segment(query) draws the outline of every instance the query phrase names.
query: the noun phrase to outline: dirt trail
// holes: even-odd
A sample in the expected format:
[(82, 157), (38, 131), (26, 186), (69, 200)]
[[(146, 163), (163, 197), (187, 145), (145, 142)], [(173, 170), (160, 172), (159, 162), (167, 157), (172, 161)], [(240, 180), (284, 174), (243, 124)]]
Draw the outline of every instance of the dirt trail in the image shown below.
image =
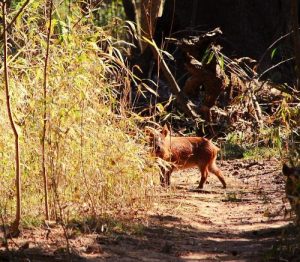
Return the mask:
[[(174, 173), (171, 182), (174, 188), (171, 192), (162, 191), (161, 202), (157, 211), (151, 215), (147, 226), (142, 230), (142, 234), (136, 235), (117, 234), (110, 236), (92, 234), (80, 239), (71, 240), (73, 245), (77, 247), (78, 256), (73, 257), (72, 261), (223, 261), (269, 261), (269, 255), (272, 248), (279, 240), (283, 229), (291, 222), (289, 217), (284, 218), (284, 206), (288, 207), (288, 203), (283, 203), (284, 193), (284, 183), (283, 178), (280, 174), (280, 164), (276, 160), (256, 161), (224, 161), (220, 166), (225, 173), (228, 189), (224, 190), (216, 177), (210, 176), (204, 190), (195, 190), (199, 178), (197, 169)], [(51, 254), (30, 256), (31, 249), (23, 256), (32, 259), (26, 261), (64, 261), (65, 257)], [(88, 241), (92, 244), (85, 248)]]
[(205, 190), (195, 190), (198, 179), (198, 170), (183, 171), (173, 174), (171, 183), (175, 186), (174, 195), (163, 202), (167, 203), (169, 200), (171, 208), (166, 208), (152, 217), (150, 228), (146, 229), (141, 239), (131, 237), (119, 243), (114, 247), (107, 247), (108, 253), (119, 254), (110, 258), (109, 261), (116, 261), (119, 257), (120, 261), (260, 261), (268, 258), (268, 252), (280, 236), (283, 228), (290, 223), (284, 216), (283, 202), (284, 194), (284, 182), (279, 170), (280, 166), (276, 160), (255, 162), (251, 161), (224, 161), (221, 167), (227, 177), (228, 189), (222, 189), (219, 181), (211, 175), (208, 180), (209, 184), (205, 185)]

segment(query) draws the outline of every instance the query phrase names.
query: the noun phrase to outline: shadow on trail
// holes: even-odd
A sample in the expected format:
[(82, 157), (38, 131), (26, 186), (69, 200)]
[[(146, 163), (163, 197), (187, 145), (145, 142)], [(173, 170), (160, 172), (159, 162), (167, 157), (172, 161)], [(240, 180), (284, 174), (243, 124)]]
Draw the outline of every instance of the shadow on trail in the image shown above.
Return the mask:
[[(295, 246), (296, 242), (296, 232), (294, 226), (291, 225), (274, 229), (265, 229), (261, 230), (247, 231), (237, 234), (228, 233), (220, 227), (212, 231), (201, 231), (189, 226), (181, 226), (179, 220), (171, 216), (155, 216), (159, 221), (160, 226), (153, 226), (145, 229), (142, 237), (126, 235), (116, 237), (115, 246), (105, 242), (104, 238), (99, 238), (103, 248), (107, 253), (118, 254), (120, 260), (113, 255), (105, 261), (279, 261), (279, 255), (281, 259), (285, 258), (289, 261), (299, 261), (300, 253)], [(178, 222), (177, 227), (167, 225), (174, 224), (174, 221)], [(291, 253), (284, 252), (288, 247)], [(291, 249), (294, 245), (294, 250)], [(294, 254), (294, 251), (299, 252)]]
[(39, 248), (33, 247), (35, 248), (29, 248), (25, 250), (11, 251), (0, 251), (0, 261), (3, 262), (42, 262), (70, 261), (77, 262), (81, 261), (85, 261), (77, 254), (72, 253), (68, 255), (67, 253), (62, 250), (60, 254), (58, 253), (50, 254), (46, 252), (46, 250)]
[(36, 248), (29, 248), (22, 250), (11, 252), (0, 252), (0, 261), (8, 262), (21, 261), (27, 262), (52, 261), (159, 261), (264, 261), (299, 261), (300, 254), (299, 245), (299, 234), (293, 225), (289, 225), (284, 227), (259, 230), (243, 231), (237, 234), (230, 233), (224, 228), (216, 226), (208, 231), (200, 230), (188, 225), (181, 224), (181, 219), (173, 216), (162, 216), (156, 215), (151, 218), (154, 225), (145, 227), (141, 235), (119, 234), (115, 233), (105, 234), (98, 234), (96, 240), (101, 248), (101, 254), (95, 254), (90, 258), (74, 251), (69, 257), (64, 251), (49, 254), (44, 250)]

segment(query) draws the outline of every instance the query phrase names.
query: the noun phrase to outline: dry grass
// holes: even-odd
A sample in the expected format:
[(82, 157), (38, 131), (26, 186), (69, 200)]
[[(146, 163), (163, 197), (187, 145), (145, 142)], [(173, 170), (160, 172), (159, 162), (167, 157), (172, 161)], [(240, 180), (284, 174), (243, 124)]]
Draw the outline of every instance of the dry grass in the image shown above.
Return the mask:
[[(103, 39), (111, 38), (110, 34), (99, 27), (93, 26), (84, 19), (78, 23), (79, 11), (75, 8), (69, 18), (70, 26), (59, 24), (59, 20), (54, 20), (50, 50), (48, 80), (46, 151), (46, 170), (49, 177), (50, 203), (51, 219), (61, 220), (84, 219), (106, 215), (114, 217), (147, 210), (151, 208), (155, 191), (153, 174), (157, 175), (157, 170), (152, 159), (145, 148), (144, 136), (137, 126), (137, 120), (133, 117), (126, 117), (126, 112), (120, 113), (120, 105), (117, 98), (123, 91), (127, 84), (124, 79), (132, 77), (114, 45), (113, 38), (108, 43), (109, 53), (101, 49)], [(43, 70), (46, 42), (42, 3), (33, 3), (26, 10), (25, 14), (17, 21), (16, 28), (11, 34), (12, 44), (9, 66), (12, 107), (20, 136), (22, 185), (23, 221), (27, 224), (36, 224), (44, 218), (44, 209), (43, 183), (41, 171), (41, 143), (43, 120)], [(0, 210), (7, 222), (13, 219), (15, 206), (14, 163), (14, 140), (10, 130), (4, 102), (3, 83), (1, 75), (0, 110), (0, 169), (1, 175), (0, 200)], [(54, 15), (58, 18), (59, 8)]]

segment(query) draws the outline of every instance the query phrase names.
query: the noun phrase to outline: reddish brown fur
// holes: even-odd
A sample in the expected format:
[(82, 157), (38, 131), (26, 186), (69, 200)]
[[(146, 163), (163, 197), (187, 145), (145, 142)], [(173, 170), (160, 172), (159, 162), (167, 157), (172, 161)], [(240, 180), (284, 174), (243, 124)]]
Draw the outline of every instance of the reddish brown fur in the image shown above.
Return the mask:
[(286, 183), (286, 189), (285, 187), (287, 197), (289, 200), (292, 210), (295, 212), (296, 216), (296, 224), (300, 226), (300, 167), (290, 167), (286, 164), (284, 164), (282, 170), (283, 174), (288, 177), (287, 178)]
[(154, 151), (156, 156), (161, 158), (172, 163), (172, 167), (167, 170), (162, 168), (163, 175), (161, 179), (162, 185), (170, 185), (170, 178), (171, 174), (174, 169), (183, 169), (193, 167), (198, 167), (201, 173), (201, 179), (199, 184), (199, 188), (203, 188), (203, 186), (206, 181), (208, 176), (208, 172), (214, 173), (218, 177), (222, 184), (225, 189), (226, 187), (226, 183), (223, 176), (221, 171), (216, 165), (217, 152), (219, 151), (219, 148), (214, 145), (211, 141), (205, 138), (197, 137), (176, 137), (170, 136), (170, 133), (167, 127), (165, 126), (160, 134), (153, 134), (153, 141)]

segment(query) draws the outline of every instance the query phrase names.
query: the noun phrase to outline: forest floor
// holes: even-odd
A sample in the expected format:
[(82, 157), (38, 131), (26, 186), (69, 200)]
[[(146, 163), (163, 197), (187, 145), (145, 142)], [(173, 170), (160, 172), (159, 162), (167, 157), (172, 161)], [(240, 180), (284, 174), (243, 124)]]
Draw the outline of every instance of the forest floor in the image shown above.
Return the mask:
[[(204, 190), (196, 190), (199, 179), (198, 171), (194, 169), (175, 172), (172, 177), (172, 189), (161, 191), (160, 203), (156, 203), (157, 208), (142, 222), (142, 226), (134, 233), (119, 232), (82, 234), (73, 237), (69, 240), (73, 255), (66, 256), (64, 248), (66, 244), (61, 227), (53, 227), (47, 240), (47, 231), (43, 229), (25, 229), (19, 239), (8, 240), (10, 251), (6, 251), (4, 246), (0, 248), (0, 261), (149, 261), (300, 261), (295, 254), (298, 250), (292, 248), (295, 235), (295, 229), (291, 223), (290, 215), (285, 214), (290, 205), (285, 201), (284, 184), (284, 179), (281, 173), (281, 164), (274, 159), (257, 161), (244, 160), (218, 161), (219, 165), (224, 172), (228, 186), (225, 190), (221, 188), (221, 183), (211, 174), (208, 180), (209, 184), (205, 185)], [(285, 249), (295, 253), (288, 258), (284, 258)]]

